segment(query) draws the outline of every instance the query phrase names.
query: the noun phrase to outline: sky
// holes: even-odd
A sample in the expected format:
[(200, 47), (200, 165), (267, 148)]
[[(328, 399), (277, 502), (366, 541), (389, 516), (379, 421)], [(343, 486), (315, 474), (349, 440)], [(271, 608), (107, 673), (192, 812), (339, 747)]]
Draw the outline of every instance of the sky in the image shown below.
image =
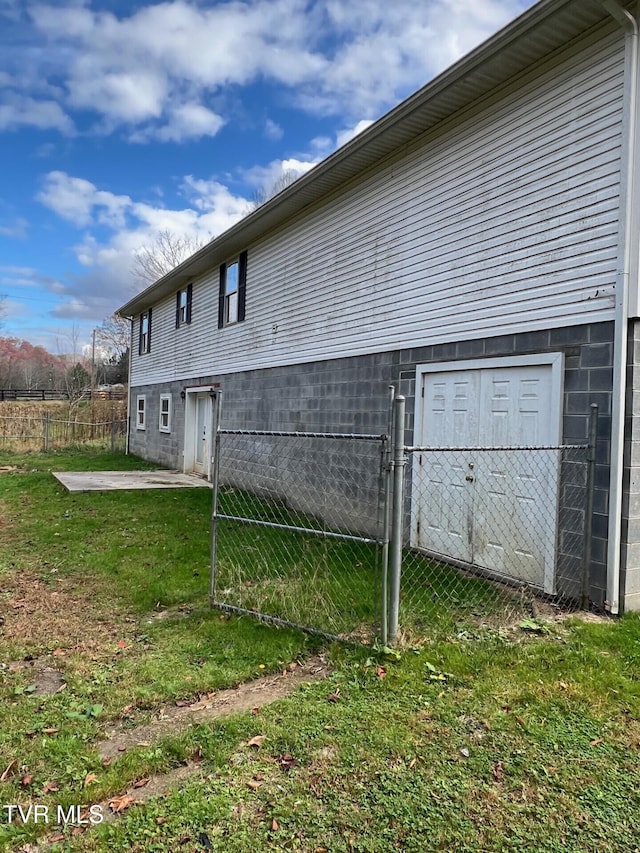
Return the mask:
[(283, 172), (305, 172), (534, 3), (527, 0), (168, 0), (159, 3), (117, 0), (71, 0), (55, 2), (0, 1), (0, 335), (21, 338), (59, 354), (78, 351), (90, 342), (93, 330), (137, 291), (131, 269), (137, 252), (152, 245), (160, 230), (206, 242), (246, 215), (257, 192), (273, 185)]

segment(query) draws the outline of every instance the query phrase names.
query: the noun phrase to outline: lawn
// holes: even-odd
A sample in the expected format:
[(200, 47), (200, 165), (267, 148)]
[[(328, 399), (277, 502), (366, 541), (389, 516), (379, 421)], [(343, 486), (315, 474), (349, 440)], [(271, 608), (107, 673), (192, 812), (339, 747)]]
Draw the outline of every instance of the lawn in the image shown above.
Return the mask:
[[(462, 614), (438, 623), (438, 631), (407, 633), (401, 651), (328, 646), (299, 632), (226, 616), (207, 607), (210, 495), (206, 490), (66, 494), (52, 477), (50, 470), (140, 467), (140, 459), (87, 453), (0, 457), (0, 499), (0, 789), (4, 806), (0, 821), (0, 845), (9, 850), (166, 851), (384, 853), (388, 851), (640, 851), (640, 622), (634, 615), (619, 619), (516, 620), (503, 625)], [(27, 823), (6, 806), (20, 804)]]

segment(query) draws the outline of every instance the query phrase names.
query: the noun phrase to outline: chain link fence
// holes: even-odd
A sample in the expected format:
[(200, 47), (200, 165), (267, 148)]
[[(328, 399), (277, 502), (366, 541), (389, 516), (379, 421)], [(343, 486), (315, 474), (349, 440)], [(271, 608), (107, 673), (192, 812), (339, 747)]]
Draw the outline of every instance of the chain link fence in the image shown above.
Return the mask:
[(228, 611), (249, 613), (343, 639), (371, 640), (378, 634), (380, 615), (379, 575), (383, 533), (384, 498), (382, 468), (385, 442), (382, 436), (230, 430), (221, 429), (217, 432), (213, 532), (215, 543), (215, 561), (211, 590), (212, 603)]
[(432, 625), (469, 616), (501, 622), (512, 617), (534, 615), (543, 600), (568, 609), (579, 607), (588, 588), (590, 561), (590, 498), (593, 488), (588, 445), (544, 447), (520, 447), (408, 448), (406, 498), (408, 506), (405, 520), (400, 625)]
[(594, 479), (594, 444), (550, 447), (413, 447), (404, 445), (404, 398), (396, 398), (389, 436), (222, 429), (219, 404), (222, 392), (216, 392), (214, 419), (211, 604), (226, 611), (257, 615), (261, 618), (342, 639), (394, 644), (403, 632), (449, 629), (465, 620), (493, 620), (497, 625), (512, 617), (536, 614), (536, 600), (567, 607), (587, 606)]

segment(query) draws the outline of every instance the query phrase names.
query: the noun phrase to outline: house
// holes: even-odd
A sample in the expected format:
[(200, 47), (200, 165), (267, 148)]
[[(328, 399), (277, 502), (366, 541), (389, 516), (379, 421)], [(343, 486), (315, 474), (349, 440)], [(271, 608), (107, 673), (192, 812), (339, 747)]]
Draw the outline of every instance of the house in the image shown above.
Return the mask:
[(637, 5), (616, 0), (543, 0), (422, 88), (342, 148), (118, 310), (132, 321), (129, 448), (134, 454), (188, 471), (207, 473), (209, 389), (224, 388), (225, 425), (244, 428), (377, 432), (386, 430), (390, 383), (406, 396), (408, 443), (434, 441), (434, 399), (444, 410), (443, 442), (451, 435), (456, 397), (463, 387), (467, 417), (456, 425), (461, 443), (491, 446), (497, 440), (491, 424), (493, 390), (500, 385), (502, 421), (509, 427), (500, 440), (516, 444), (569, 444), (586, 442), (590, 404), (598, 403), (600, 414), (592, 530), (591, 599), (612, 613), (640, 608), (640, 371), (638, 57)]

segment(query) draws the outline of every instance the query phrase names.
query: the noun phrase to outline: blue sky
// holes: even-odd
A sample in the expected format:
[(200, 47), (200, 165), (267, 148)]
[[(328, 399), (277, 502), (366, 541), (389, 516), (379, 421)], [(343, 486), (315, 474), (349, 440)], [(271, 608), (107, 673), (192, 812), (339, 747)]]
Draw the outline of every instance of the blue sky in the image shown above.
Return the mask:
[(272, 184), (284, 170), (305, 171), (534, 3), (523, 0), (263, 0), (170, 0), (160, 3), (84, 0), (50, 3), (25, 0), (0, 0), (0, 292), (2, 310), (0, 334), (23, 338), (57, 353), (69, 352), (89, 342), (93, 328), (136, 292), (130, 266), (137, 250), (150, 244), (161, 229), (204, 241), (222, 232), (246, 213), (255, 190)]

